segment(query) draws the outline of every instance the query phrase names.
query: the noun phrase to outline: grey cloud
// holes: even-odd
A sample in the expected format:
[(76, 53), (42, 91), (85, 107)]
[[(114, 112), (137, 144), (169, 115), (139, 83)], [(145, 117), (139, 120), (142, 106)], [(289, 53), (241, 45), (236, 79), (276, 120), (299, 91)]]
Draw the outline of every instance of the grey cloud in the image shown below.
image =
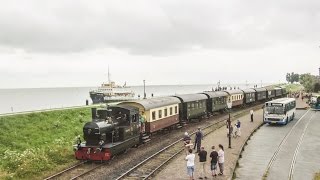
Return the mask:
[(319, 39), (320, 23), (320, 2), (312, 0), (307, 3), (301, 0), (271, 1), (254, 1), (250, 0), (238, 1), (213, 1), (209, 0), (191, 1), (161, 1), (157, 2), (145, 1), (132, 2), (128, 1), (96, 1), (92, 2), (86, 1), (34, 1), (26, 3), (19, 1), (14, 1), (9, 4), (0, 7), (0, 45), (10, 47), (24, 49), (28, 51), (43, 52), (78, 52), (108, 47), (122, 49), (134, 54), (145, 54), (160, 55), (190, 50), (195, 47), (210, 49), (249, 49), (266, 47), (278, 41), (314, 41), (314, 37)]

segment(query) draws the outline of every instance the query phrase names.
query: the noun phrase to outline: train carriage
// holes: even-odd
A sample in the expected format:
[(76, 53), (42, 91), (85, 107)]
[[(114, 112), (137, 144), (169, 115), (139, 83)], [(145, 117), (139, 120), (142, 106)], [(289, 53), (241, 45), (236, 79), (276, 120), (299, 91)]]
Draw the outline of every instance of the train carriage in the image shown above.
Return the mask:
[(262, 101), (266, 99), (267, 97), (267, 89), (265, 88), (256, 88), (254, 89), (256, 92), (256, 96), (255, 94), (256, 98), (256, 101)]
[(275, 97), (276, 93), (274, 87), (266, 87), (267, 91), (267, 99), (271, 99)]
[(277, 97), (281, 97), (282, 95), (282, 89), (280, 87), (276, 87), (274, 88), (275, 90), (275, 96)]
[(287, 92), (285, 87), (281, 87), (282, 92), (282, 96), (285, 97), (286, 97), (288, 93)]
[(159, 97), (157, 98), (145, 99), (134, 101), (128, 101), (120, 103), (121, 104), (136, 107), (138, 108), (141, 115), (145, 116), (146, 120), (145, 125), (145, 132), (148, 133), (152, 133), (162, 129), (165, 128), (169, 127), (178, 123), (179, 121), (179, 105), (180, 101), (178, 98), (174, 97)]
[(227, 92), (219, 91), (210, 91), (202, 93), (206, 95), (207, 95), (208, 99), (207, 104), (207, 111), (211, 113), (218, 111), (219, 111), (223, 110), (227, 108), (227, 102), (228, 94)]
[(178, 98), (181, 102), (179, 106), (180, 112), (180, 119), (183, 120), (199, 119), (207, 114), (207, 103), (208, 97), (204, 94), (184, 94), (180, 95), (175, 95), (174, 97)]
[(232, 107), (235, 107), (243, 105), (244, 94), (243, 91), (239, 90), (226, 90), (225, 92), (229, 93), (228, 94), (228, 102), (231, 102), (232, 103)]
[(245, 104), (249, 104), (255, 102), (256, 99), (255, 98), (256, 91), (253, 89), (244, 89), (246, 90), (242, 90), (244, 94), (244, 102)]

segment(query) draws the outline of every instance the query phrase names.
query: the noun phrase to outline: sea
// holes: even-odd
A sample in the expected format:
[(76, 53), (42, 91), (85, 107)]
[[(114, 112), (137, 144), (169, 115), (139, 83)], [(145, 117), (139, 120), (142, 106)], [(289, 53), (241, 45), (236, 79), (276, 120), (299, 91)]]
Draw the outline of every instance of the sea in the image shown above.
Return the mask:
[[(85, 105), (87, 99), (91, 104), (92, 102), (89, 95), (89, 91), (99, 88), (97, 87), (61, 87), (59, 88), (30, 88), (8, 89), (0, 89), (0, 114), (12, 113), (28, 111), (70, 107), (77, 106), (81, 106)], [(205, 85), (156, 85), (146, 86), (145, 89), (147, 98), (151, 98), (152, 93), (154, 97), (167, 96), (179, 94), (197, 93), (205, 91), (211, 91), (217, 87), (217, 85), (212, 85), (209, 84)], [(254, 84), (221, 84), (222, 87), (234, 87), (242, 89), (249, 88), (253, 88)], [(138, 96), (143, 97), (144, 87), (142, 86), (132, 86), (131, 88), (134, 93), (135, 91), (135, 98), (138, 99)], [(259, 84), (259, 86), (266, 86), (271, 84)]]

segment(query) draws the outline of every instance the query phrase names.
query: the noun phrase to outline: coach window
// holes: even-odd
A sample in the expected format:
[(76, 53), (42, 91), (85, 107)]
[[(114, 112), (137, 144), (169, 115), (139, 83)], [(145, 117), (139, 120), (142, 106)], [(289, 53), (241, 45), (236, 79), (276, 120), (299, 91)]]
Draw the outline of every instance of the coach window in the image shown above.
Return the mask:
[(162, 110), (159, 110), (158, 113), (159, 120), (160, 119), (162, 118)]
[(167, 108), (165, 108), (164, 111), (164, 117), (167, 117)]
[(172, 107), (170, 107), (170, 115), (172, 115), (173, 111)]
[(152, 113), (152, 120), (155, 120), (156, 118), (156, 112), (154, 110)]
[(178, 109), (176, 105), (175, 108), (175, 114), (179, 113), (178, 112), (177, 109)]

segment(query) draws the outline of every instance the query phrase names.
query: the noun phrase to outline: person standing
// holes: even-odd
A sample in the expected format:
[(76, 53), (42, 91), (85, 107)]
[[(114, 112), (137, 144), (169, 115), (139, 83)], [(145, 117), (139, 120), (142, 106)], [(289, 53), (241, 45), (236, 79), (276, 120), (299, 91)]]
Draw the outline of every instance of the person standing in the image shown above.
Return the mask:
[(145, 132), (145, 125), (146, 117), (144, 112), (142, 112), (140, 118), (139, 117), (140, 127), (140, 132), (143, 133)]
[(222, 145), (220, 143), (219, 145), (218, 158), (218, 162), (220, 173), (217, 175), (223, 175), (224, 169), (224, 149)]
[(195, 166), (194, 162), (195, 158), (195, 154), (192, 153), (192, 149), (189, 149), (189, 154), (187, 155), (185, 159), (187, 162), (187, 173), (190, 178), (190, 180), (193, 180), (194, 178), (194, 174)]
[(190, 136), (189, 136), (188, 132), (185, 132), (184, 134), (184, 138), (183, 139), (186, 152), (187, 156), (189, 152), (189, 148), (190, 149), (192, 145)]
[(199, 179), (203, 179), (202, 177), (204, 176), (205, 179), (207, 179), (206, 172), (206, 168), (207, 154), (207, 150), (206, 152), (204, 148), (202, 145), (200, 152), (198, 153), (199, 157), (200, 167), (200, 175)]
[(218, 153), (215, 149), (215, 146), (212, 146), (212, 152), (210, 153), (211, 163), (211, 168), (212, 176), (217, 176), (217, 169), (218, 157)]
[(200, 127), (198, 127), (198, 130), (195, 135), (196, 137), (195, 136), (195, 141), (194, 150), (197, 146), (197, 150), (196, 152), (197, 154), (200, 150), (201, 144), (202, 139), (203, 141), (203, 134)]
[(240, 131), (241, 124), (240, 120), (237, 120), (236, 126), (237, 128), (237, 136), (239, 136), (240, 138), (241, 134), (241, 129)]
[(251, 120), (252, 123), (253, 121), (254, 111), (252, 110), (250, 110)]

